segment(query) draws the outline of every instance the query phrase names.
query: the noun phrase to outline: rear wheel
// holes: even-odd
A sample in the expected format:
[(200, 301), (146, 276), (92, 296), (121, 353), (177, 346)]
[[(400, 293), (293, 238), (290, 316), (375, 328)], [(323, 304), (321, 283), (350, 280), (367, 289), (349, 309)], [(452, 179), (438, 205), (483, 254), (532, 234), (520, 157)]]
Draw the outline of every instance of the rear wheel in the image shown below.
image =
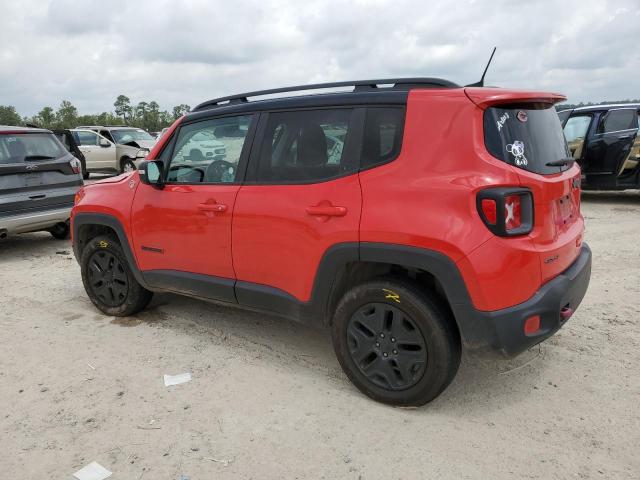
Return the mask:
[(64, 240), (69, 239), (70, 235), (70, 228), (68, 222), (60, 222), (49, 229), (49, 231), (53, 237), (60, 240)]
[(339, 303), (335, 313), (332, 329), (332, 339), (339, 362), (349, 378), (363, 393), (380, 402), (402, 406), (420, 406), (436, 398), (449, 385), (458, 369), (461, 353), (459, 337), (448, 312), (437, 297), (404, 280), (382, 278), (359, 285), (347, 292)]
[(127, 316), (135, 314), (147, 306), (152, 297), (152, 293), (139, 284), (131, 270), (121, 247), (114, 238), (106, 236), (99, 236), (89, 241), (82, 253), (80, 262), (83, 284), (90, 299), (97, 308), (107, 315), (120, 316)]

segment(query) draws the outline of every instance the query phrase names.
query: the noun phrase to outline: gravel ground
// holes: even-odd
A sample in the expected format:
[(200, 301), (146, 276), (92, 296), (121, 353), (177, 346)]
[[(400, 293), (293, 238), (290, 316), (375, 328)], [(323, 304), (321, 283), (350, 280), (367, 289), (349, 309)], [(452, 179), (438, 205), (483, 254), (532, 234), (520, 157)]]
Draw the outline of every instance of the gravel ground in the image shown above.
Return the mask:
[[(353, 479), (564, 478), (639, 479), (640, 405), (640, 192), (620, 194), (585, 194), (582, 205), (587, 224), (586, 239), (595, 253), (592, 283), (582, 306), (561, 332), (538, 348), (509, 361), (480, 359), (465, 354), (458, 376), (444, 394), (425, 408), (410, 410), (382, 406), (361, 395), (342, 374), (326, 334), (283, 320), (170, 295), (157, 295), (149, 309), (136, 317), (118, 319), (100, 314), (87, 299), (70, 246), (43, 233), (19, 235), (0, 244), (0, 330), (0, 477), (8, 479), (70, 478), (81, 467), (95, 460), (113, 472), (114, 479), (229, 478), (349, 478)], [(163, 374), (192, 373), (192, 382), (167, 388), (163, 383)]]

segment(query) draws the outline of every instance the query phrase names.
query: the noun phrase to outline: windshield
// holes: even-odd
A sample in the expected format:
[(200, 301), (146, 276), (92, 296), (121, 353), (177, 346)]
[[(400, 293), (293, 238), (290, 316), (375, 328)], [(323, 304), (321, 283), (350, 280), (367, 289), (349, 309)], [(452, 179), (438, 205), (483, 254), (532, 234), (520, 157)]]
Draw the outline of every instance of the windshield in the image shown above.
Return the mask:
[(547, 104), (521, 104), (487, 108), (484, 114), (484, 132), (486, 148), (493, 156), (509, 164), (522, 169), (541, 174), (552, 174), (568, 169), (570, 164), (559, 166), (547, 166), (547, 162), (556, 162), (570, 157), (570, 153), (565, 139), (558, 115), (553, 107)]
[(114, 139), (116, 143), (121, 144), (125, 144), (130, 142), (143, 141), (150, 141), (155, 142), (155, 139), (147, 132), (141, 129), (121, 129), (117, 130), (113, 130), (110, 132)]
[(52, 134), (44, 133), (22, 133), (20, 134), (0, 134), (0, 164), (8, 164), (47, 160), (58, 158), (64, 156), (67, 152), (59, 142)]

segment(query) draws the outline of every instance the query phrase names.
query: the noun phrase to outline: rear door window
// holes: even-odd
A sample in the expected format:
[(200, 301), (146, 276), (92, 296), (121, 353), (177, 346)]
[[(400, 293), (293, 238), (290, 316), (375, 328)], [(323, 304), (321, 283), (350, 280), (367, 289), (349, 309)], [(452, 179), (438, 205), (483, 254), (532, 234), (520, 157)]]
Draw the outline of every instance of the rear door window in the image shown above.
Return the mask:
[(602, 117), (598, 127), (598, 133), (604, 134), (638, 128), (637, 113), (635, 109), (616, 109), (610, 111)]
[(547, 162), (553, 162), (570, 157), (570, 153), (563, 132), (558, 115), (553, 107), (547, 104), (519, 104), (487, 108), (484, 114), (484, 134), (486, 148), (493, 156), (509, 164), (522, 169), (541, 174), (554, 174), (569, 168), (569, 165), (558, 167), (547, 166)]
[(61, 157), (66, 154), (65, 150), (52, 134), (44, 133), (28, 133), (26, 134), (18, 134), (0, 135), (0, 164), (7, 164), (49, 160)]
[(257, 160), (257, 172), (252, 172), (252, 180), (261, 183), (310, 183), (323, 181), (357, 171), (357, 159), (352, 155), (345, 154), (352, 123), (353, 109), (325, 109), (312, 111), (298, 111), (270, 113)]

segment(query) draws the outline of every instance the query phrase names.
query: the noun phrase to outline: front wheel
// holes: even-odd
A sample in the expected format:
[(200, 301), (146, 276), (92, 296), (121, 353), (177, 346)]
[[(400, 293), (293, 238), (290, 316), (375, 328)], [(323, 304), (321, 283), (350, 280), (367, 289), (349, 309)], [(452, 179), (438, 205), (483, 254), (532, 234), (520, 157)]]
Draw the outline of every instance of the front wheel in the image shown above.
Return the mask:
[(332, 338), (335, 351), (342, 368), (353, 383), (365, 394), (377, 401), (398, 406), (420, 406), (436, 398), (451, 382), (459, 366), (461, 354), (460, 340), (449, 313), (436, 296), (407, 281), (381, 278), (357, 286), (346, 293), (337, 306), (332, 325)]
[(131, 159), (124, 157), (121, 161), (121, 173), (126, 173), (130, 172), (135, 171), (137, 167), (136, 167), (134, 163)]
[(107, 236), (99, 236), (89, 241), (82, 252), (80, 261), (82, 278), (85, 289), (92, 303), (105, 314), (115, 316), (127, 316), (135, 314), (146, 307), (150, 301), (153, 294), (137, 282), (120, 245), (114, 238)]

